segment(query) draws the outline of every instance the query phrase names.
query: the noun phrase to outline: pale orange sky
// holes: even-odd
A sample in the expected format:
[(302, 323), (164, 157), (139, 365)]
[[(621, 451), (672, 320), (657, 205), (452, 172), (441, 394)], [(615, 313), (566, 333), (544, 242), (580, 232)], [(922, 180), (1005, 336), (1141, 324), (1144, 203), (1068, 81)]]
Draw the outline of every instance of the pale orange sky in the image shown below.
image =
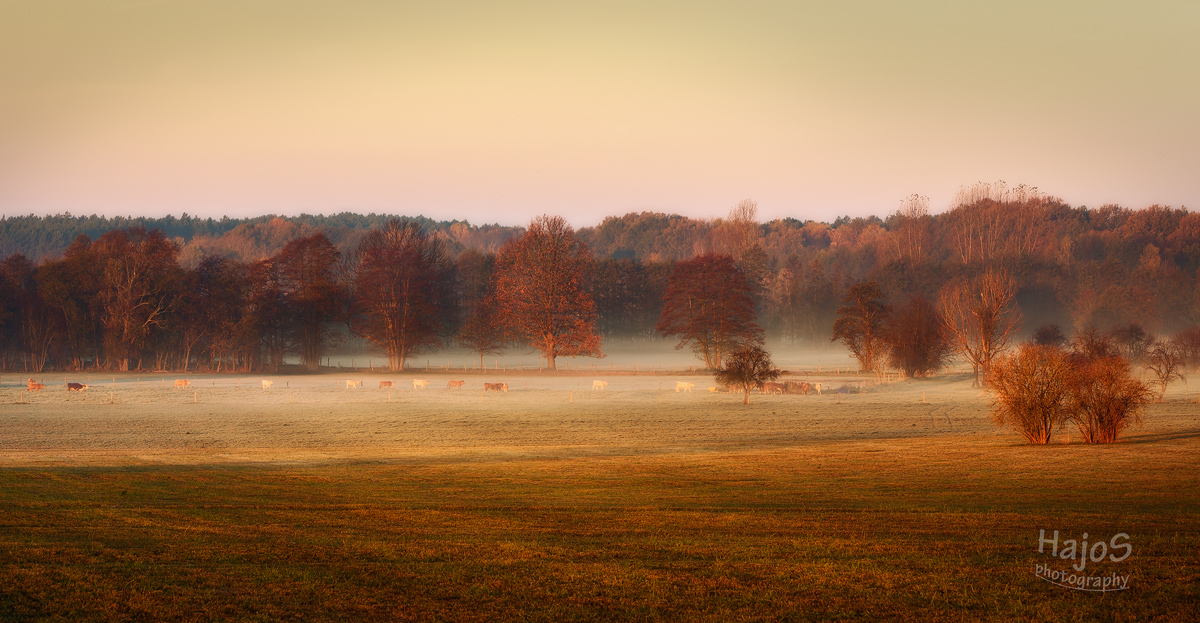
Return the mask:
[(1192, 2), (529, 2), (393, 2), (290, 0), (0, 0), (0, 214), (219, 215), (382, 212), (520, 225), (539, 213), (561, 213), (577, 226), (595, 224), (605, 215), (653, 209), (702, 217), (722, 216), (742, 198), (755, 198), (763, 219), (787, 216), (830, 221), (838, 215), (890, 214), (911, 193), (929, 195), (935, 212), (945, 209), (960, 186), (982, 180), (1034, 185), (1075, 205), (1200, 205), (1200, 3)]

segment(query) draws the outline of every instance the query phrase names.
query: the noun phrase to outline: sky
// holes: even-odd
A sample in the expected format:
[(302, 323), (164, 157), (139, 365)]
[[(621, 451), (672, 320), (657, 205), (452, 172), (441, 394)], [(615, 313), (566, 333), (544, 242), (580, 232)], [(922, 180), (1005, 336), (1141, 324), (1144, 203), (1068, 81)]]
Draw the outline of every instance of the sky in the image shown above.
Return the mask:
[(646, 210), (718, 218), (743, 199), (757, 200), (760, 220), (785, 217), (830, 221), (841, 215), (888, 215), (913, 193), (928, 196), (934, 213), (950, 208), (958, 188), (980, 181), (1032, 185), (1073, 205), (1200, 206), (1200, 3), (1192, 1), (784, 1), (422, 2), (347, 0), (0, 0), (0, 215), (55, 214), (248, 216), (377, 212), (517, 225), (541, 214), (561, 214), (576, 226), (596, 225), (603, 217)]

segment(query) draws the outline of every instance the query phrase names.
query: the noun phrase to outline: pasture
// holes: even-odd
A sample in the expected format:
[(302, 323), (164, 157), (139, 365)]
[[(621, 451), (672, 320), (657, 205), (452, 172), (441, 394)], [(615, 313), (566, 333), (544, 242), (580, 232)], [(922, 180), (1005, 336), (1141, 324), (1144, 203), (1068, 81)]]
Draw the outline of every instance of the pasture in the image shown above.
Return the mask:
[[(963, 375), (876, 385), (841, 375), (821, 377), (824, 395), (754, 395), (748, 407), (737, 394), (710, 394), (711, 377), (682, 374), (421, 372), (262, 376), (189, 375), (189, 387), (174, 389), (174, 377), (45, 378), (41, 392), (27, 392), (24, 378), (6, 377), (0, 389), (0, 619), (97, 620), (170, 619), (592, 620), (596, 619), (761, 620), (1196, 620), (1200, 615), (1200, 405), (1183, 384), (1174, 388), (1120, 444), (1102, 447), (1067, 444), (1065, 430), (1047, 447), (1032, 447), (989, 421), (989, 399)], [(1133, 551), (1126, 561), (1090, 563), (1086, 571), (1127, 576), (1129, 589), (1097, 594), (1063, 588), (1034, 575), (1037, 565), (1071, 566), (1037, 552), (1039, 530), (1098, 540), (1125, 532)], [(508, 384), (509, 392), (482, 392), (483, 382)], [(84, 392), (67, 392), (65, 381), (90, 382)], [(677, 382), (696, 383), (693, 392), (674, 392)]]

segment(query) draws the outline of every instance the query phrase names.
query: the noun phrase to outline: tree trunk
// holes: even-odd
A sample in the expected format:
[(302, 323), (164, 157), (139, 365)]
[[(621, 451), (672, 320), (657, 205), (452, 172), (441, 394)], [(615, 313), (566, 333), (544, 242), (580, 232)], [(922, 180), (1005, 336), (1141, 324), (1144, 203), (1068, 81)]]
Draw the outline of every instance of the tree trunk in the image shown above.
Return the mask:
[(750, 402), (750, 388), (748, 385), (744, 387), (744, 404), (749, 406)]

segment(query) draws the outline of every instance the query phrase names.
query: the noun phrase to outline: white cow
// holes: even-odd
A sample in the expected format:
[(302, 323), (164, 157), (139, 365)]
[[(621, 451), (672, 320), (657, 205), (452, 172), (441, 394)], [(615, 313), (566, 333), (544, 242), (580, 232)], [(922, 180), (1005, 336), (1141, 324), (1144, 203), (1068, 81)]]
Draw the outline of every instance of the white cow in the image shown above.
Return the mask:
[(420, 389), (427, 389), (429, 382), (428, 380), (413, 380), (413, 390)]
[(363, 381), (359, 380), (359, 381), (346, 380), (346, 389), (357, 389), (361, 387)]
[(691, 392), (695, 385), (694, 383), (688, 382), (677, 382), (675, 386), (675, 392)]
[(822, 390), (821, 383), (815, 383), (814, 386), (815, 391), (818, 395), (822, 395)]
[(273, 382), (272, 380), (262, 380), (261, 382), (263, 391), (264, 390), (268, 390), (272, 388)]
[(592, 387), (593, 390), (604, 390), (609, 383), (607, 381), (595, 380), (594, 379)]

